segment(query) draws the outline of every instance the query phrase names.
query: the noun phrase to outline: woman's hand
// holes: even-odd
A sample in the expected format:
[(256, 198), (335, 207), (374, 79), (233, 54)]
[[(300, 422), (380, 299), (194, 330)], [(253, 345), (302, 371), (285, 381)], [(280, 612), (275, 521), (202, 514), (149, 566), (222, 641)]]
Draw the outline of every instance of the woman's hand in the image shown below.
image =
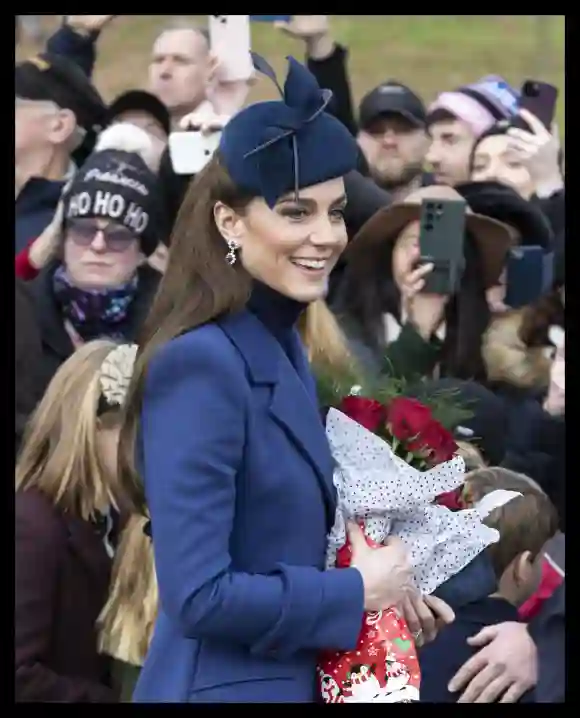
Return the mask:
[(364, 588), (364, 605), (365, 611), (380, 611), (402, 603), (409, 594), (414, 592), (413, 575), (407, 552), (402, 542), (396, 538), (389, 538), (385, 546), (378, 548), (372, 548), (367, 544), (364, 533), (357, 524), (351, 523), (348, 527), (348, 533), (352, 554), (351, 566), (358, 569), (362, 576)]
[(516, 703), (522, 695), (536, 685), (538, 673), (537, 662), (537, 649), (524, 624), (513, 622), (509, 622), (485, 628), (467, 641), (471, 646), (482, 647), (475, 655), (466, 662), (449, 683), (449, 691), (453, 693), (463, 691), (457, 703)]
[(401, 603), (401, 611), (418, 648), (434, 640), (441, 628), (450, 623), (456, 618), (452, 609), (442, 600), (434, 596), (426, 596), (410, 595)]
[(553, 125), (551, 133), (536, 116), (523, 108), (519, 113), (532, 130), (532, 133), (519, 128), (510, 128), (507, 133), (510, 138), (510, 148), (519, 160), (527, 169), (533, 181), (536, 194), (540, 197), (548, 197), (563, 188), (564, 184), (558, 160), (560, 147), (557, 125)]
[(402, 297), (402, 308), (409, 321), (425, 341), (429, 341), (434, 333), (439, 327), (443, 321), (445, 308), (449, 300), (449, 296), (426, 293), (422, 293), (425, 283), (425, 278), (434, 268), (433, 263), (427, 263), (417, 267), (417, 263), (420, 258), (420, 250), (417, 246), (409, 256), (408, 271), (403, 275), (400, 286)]

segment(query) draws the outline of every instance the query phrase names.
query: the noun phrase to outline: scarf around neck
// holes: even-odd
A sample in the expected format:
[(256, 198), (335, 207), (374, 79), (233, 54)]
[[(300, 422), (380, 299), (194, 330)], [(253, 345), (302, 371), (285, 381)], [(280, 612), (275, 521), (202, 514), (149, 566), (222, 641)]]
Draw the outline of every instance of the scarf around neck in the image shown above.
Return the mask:
[(138, 277), (137, 273), (128, 283), (113, 289), (84, 290), (74, 286), (64, 267), (60, 265), (53, 275), (53, 288), (54, 294), (65, 321), (68, 321), (80, 338), (85, 342), (100, 338), (124, 339), (121, 326), (127, 318), (130, 307), (136, 295), (138, 287)]

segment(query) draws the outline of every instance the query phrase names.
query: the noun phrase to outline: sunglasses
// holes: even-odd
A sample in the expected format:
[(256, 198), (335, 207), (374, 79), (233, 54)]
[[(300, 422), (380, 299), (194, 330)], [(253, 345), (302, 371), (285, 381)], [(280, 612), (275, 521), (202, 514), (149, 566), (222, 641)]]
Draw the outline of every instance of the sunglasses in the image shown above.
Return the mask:
[(107, 226), (103, 228), (95, 221), (89, 220), (69, 220), (66, 226), (68, 235), (75, 244), (80, 247), (88, 247), (92, 245), (98, 233), (102, 233), (107, 250), (120, 253), (126, 251), (131, 244), (136, 241), (136, 237), (127, 229), (123, 227), (112, 225)]

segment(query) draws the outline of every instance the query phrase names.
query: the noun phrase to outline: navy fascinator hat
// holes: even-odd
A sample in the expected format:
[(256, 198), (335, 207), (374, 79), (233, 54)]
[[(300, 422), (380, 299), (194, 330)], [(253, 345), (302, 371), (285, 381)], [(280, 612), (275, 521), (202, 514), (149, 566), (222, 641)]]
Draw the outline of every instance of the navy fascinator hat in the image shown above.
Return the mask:
[(219, 150), (223, 162), (232, 180), (242, 190), (264, 199), (271, 209), (284, 194), (343, 176), (358, 166), (358, 147), (352, 135), (339, 120), (325, 112), (332, 97), (331, 90), (322, 90), (311, 72), (292, 57), (288, 57), (289, 67), (283, 90), (278, 83), (273, 68), (260, 56), (252, 52), (255, 69), (272, 79), (282, 96), (281, 100), (261, 102), (249, 106), (233, 117), (223, 130)]

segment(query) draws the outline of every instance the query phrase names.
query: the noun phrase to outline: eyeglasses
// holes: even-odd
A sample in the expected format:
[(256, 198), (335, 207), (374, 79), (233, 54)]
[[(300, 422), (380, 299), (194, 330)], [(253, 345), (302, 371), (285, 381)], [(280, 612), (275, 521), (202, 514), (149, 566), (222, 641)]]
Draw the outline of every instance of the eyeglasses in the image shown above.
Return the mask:
[(88, 247), (92, 245), (98, 233), (102, 233), (104, 241), (108, 251), (116, 252), (120, 253), (126, 251), (131, 244), (136, 241), (136, 237), (126, 228), (117, 225), (110, 225), (103, 228), (96, 221), (76, 219), (77, 220), (69, 220), (66, 225), (67, 233), (75, 244), (80, 247)]

